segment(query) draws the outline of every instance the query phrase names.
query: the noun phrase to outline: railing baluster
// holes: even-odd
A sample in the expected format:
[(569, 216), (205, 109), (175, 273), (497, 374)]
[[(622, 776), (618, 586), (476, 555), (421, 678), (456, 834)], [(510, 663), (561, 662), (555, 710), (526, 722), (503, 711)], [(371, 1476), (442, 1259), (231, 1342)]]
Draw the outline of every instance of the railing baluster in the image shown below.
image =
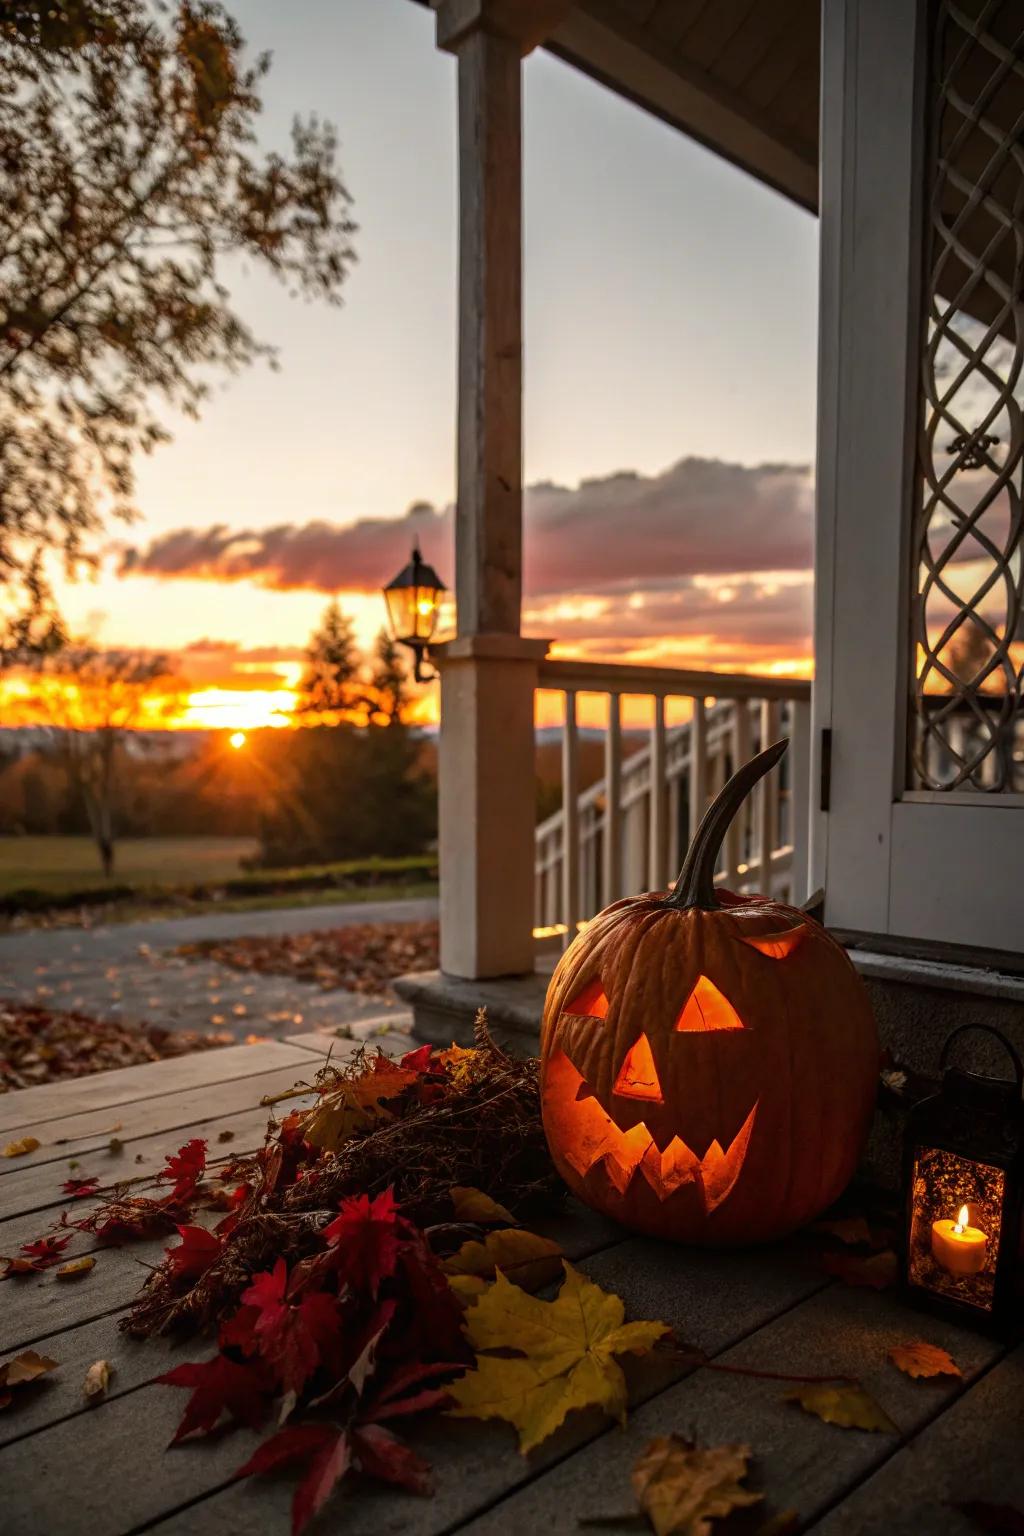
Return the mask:
[(609, 713), (605, 744), (605, 813), (603, 855), (603, 904), (607, 905), (622, 896), (621, 764), (622, 760), (621, 719), (621, 695), (612, 692), (609, 696)]
[(648, 865), (650, 889), (661, 890), (667, 883), (666, 795), (665, 774), (666, 747), (665, 736), (665, 698), (659, 695), (654, 697), (654, 720), (651, 733), (650, 755), (649, 828), (649, 850)]
[(562, 877), (563, 881), (563, 920), (567, 926), (564, 945), (571, 943), (576, 934), (579, 912), (579, 802), (577, 765), (578, 761), (577, 698), (575, 691), (566, 691), (565, 696), (565, 720), (562, 743), (563, 847)]
[[(779, 844), (779, 772), (774, 770), (761, 781), (759, 799), (759, 831), (760, 837), (758, 883), (759, 892), (767, 896), (771, 896), (772, 854)], [(767, 699), (762, 701), (760, 711), (760, 749), (763, 750), (779, 737), (779, 711), (776, 701)]]
[(689, 839), (693, 838), (706, 807), (708, 796), (708, 762), (706, 706), (704, 698), (694, 698), (691, 729), (689, 788)]
[(793, 846), (790, 877), (790, 899), (793, 904), (799, 904), (810, 894), (809, 849), (811, 728), (811, 705), (809, 700), (798, 699), (791, 703), (792, 717), (791, 741), (787, 756), (789, 760), (789, 788), (790, 838)]
[[(749, 805), (745, 803), (729, 826), (726, 837), (727, 871), (727, 885), (737, 886), (747, 877), (739, 871), (739, 864), (744, 861), (744, 853), (747, 840), (745, 833), (748, 825)], [(747, 700), (738, 700), (733, 703), (732, 718), (732, 772), (748, 760), (750, 756), (750, 715)]]

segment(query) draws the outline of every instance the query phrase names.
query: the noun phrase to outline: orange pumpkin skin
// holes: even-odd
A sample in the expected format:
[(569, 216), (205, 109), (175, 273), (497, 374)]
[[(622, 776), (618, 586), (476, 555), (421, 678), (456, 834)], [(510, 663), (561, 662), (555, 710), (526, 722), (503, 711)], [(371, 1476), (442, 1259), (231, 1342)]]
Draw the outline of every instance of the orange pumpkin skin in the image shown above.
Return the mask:
[[(855, 1171), (875, 1103), (879, 1057), (877, 1031), (865, 990), (843, 947), (802, 910), (762, 898), (742, 899), (712, 889), (718, 825), (701, 844), (702, 825), (674, 894), (652, 893), (617, 902), (596, 917), (566, 951), (550, 982), (542, 1025), (541, 1090), (544, 1124), (553, 1159), (570, 1189), (588, 1204), (638, 1231), (687, 1243), (725, 1246), (769, 1241), (803, 1226), (834, 1201)], [(786, 748), (784, 743), (755, 759), (723, 792), (737, 804), (737, 780)]]

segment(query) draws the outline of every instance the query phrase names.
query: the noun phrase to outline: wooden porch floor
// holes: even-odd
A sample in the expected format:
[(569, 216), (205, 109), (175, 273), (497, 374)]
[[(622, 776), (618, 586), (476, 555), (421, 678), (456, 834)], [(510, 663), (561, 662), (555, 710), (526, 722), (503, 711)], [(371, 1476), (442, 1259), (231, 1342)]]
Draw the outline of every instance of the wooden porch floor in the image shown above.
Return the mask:
[[(687, 1344), (725, 1364), (776, 1372), (856, 1375), (901, 1429), (895, 1436), (829, 1426), (782, 1399), (786, 1384), (642, 1359), (630, 1365), (632, 1410), (626, 1430), (579, 1413), (534, 1457), (522, 1459), (506, 1426), (434, 1418), (411, 1436), (437, 1470), (437, 1493), (427, 1500), (370, 1487), (336, 1496), (313, 1529), (357, 1536), (576, 1532), (579, 1518), (630, 1511), (629, 1468), (652, 1435), (695, 1431), (704, 1444), (741, 1440), (754, 1450), (752, 1485), (765, 1491), (766, 1503), (737, 1529), (751, 1533), (772, 1513), (796, 1510), (800, 1532), (968, 1536), (979, 1528), (954, 1505), (975, 1500), (1024, 1507), (1024, 1460), (1021, 1456), (1024, 1347), (1013, 1349), (909, 1311), (896, 1300), (826, 1281), (799, 1242), (749, 1253), (701, 1253), (638, 1240), (576, 1206), (550, 1232), (597, 1283), (622, 1295), (630, 1318), (664, 1318)], [(182, 1395), (152, 1380), (179, 1360), (205, 1357), (201, 1341), (135, 1343), (118, 1332), (117, 1322), (164, 1245), (159, 1241), (99, 1250), (96, 1269), (81, 1281), (58, 1281), (51, 1272), (0, 1286), (0, 1361), (29, 1345), (59, 1361), (60, 1368), (0, 1415), (0, 1528), (14, 1536), (117, 1536), (154, 1529), (164, 1536), (287, 1536), (293, 1480), (230, 1481), (256, 1442), (247, 1430), (169, 1451), (165, 1449), (182, 1410)], [(124, 1143), (117, 1172), (153, 1171), (187, 1138), (232, 1130), (231, 1154), (256, 1147), (268, 1118), (258, 1099), (313, 1074), (327, 1037), (300, 1036), (286, 1042), (242, 1046), (18, 1092), (0, 1099), (0, 1142), (34, 1134), (42, 1145), (28, 1157), (0, 1160), (0, 1254), (42, 1234), (66, 1202), (60, 1191), (70, 1157), (78, 1160), (77, 1176), (112, 1177), (111, 1134)], [(964, 1371), (964, 1380), (912, 1381), (886, 1361), (891, 1345), (921, 1336), (949, 1350)], [(107, 1400), (87, 1409), (81, 1392), (85, 1371), (98, 1358), (115, 1366)]]

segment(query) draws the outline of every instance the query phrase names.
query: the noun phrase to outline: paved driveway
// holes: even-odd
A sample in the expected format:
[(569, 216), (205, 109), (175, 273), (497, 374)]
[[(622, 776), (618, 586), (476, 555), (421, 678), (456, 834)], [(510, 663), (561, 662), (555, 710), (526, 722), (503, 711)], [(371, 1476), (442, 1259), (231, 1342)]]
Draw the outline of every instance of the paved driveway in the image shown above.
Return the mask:
[(73, 1008), (95, 1017), (157, 1023), (169, 1028), (230, 1031), (240, 1041), (251, 1035), (278, 1039), (301, 1030), (327, 1029), (401, 1011), (400, 1006), (340, 989), (328, 991), (292, 978), (240, 972), (207, 960), (187, 959), (173, 954), (177, 946), (199, 940), (306, 932), (363, 923), (421, 921), (437, 917), (437, 900), (422, 899), (165, 918), (85, 929), (35, 929), (0, 935), (0, 999), (42, 1003), (55, 1008)]

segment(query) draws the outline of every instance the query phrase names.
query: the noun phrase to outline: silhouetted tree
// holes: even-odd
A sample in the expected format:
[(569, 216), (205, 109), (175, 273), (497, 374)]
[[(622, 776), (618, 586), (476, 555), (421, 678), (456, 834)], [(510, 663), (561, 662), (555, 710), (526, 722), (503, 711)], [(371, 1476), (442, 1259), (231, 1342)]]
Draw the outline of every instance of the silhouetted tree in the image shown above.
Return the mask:
[(247, 257), (300, 294), (336, 302), (353, 257), (350, 200), (335, 168), (335, 132), (314, 118), (293, 123), (291, 153), (257, 154), (254, 131), (269, 57), (246, 61), (238, 25), (216, 0), (7, 0), (0, 8), (0, 625), (20, 622), (19, 645), (45, 642), (58, 634), (45, 616), (51, 600), (40, 556), (56, 550), (73, 566), (86, 555), (105, 511), (131, 516), (134, 455), (166, 439), (167, 405), (196, 416), (208, 391), (210, 371), (233, 370), (274, 353), (234, 311), (223, 279), (223, 258)]
[(409, 699), (409, 673), (399, 646), (386, 629), (381, 629), (376, 639), (370, 680), (371, 694), (369, 711), (371, 719), (381, 719), (386, 726), (402, 725), (402, 713)]
[(30, 705), (60, 732), (59, 743), (72, 787), (81, 795), (105, 877), (110, 878), (114, 872), (116, 835), (117, 755), (127, 732), (137, 727), (145, 714), (148, 725), (159, 728), (175, 710), (178, 702), (176, 676), (168, 657), (139, 651), (103, 650), (85, 644), (65, 647), (53, 656), (37, 658), (31, 672)]
[(323, 717), (338, 716), (351, 710), (360, 700), (358, 685), (360, 659), (355, 639), (353, 622), (334, 599), (325, 608), (319, 628), (312, 633), (306, 653), (307, 665), (299, 686), (298, 713)]

